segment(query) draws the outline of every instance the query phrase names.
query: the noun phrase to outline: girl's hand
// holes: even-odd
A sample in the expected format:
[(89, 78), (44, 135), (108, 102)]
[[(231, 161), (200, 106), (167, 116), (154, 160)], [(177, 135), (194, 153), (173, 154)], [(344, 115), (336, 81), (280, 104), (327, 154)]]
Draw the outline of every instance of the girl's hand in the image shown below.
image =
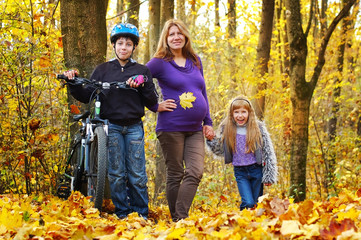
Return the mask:
[(203, 128), (203, 133), (205, 137), (209, 140), (212, 140), (214, 138), (215, 134), (215, 133), (212, 126), (204, 125)]
[(65, 72), (64, 73), (64, 74), (67, 78), (71, 80), (72, 79), (76, 76), (78, 76), (78, 74), (79, 74), (77, 70), (69, 70)]
[(159, 103), (158, 107), (157, 112), (170, 111), (174, 111), (172, 110), (177, 108), (176, 102), (175, 104), (175, 100), (171, 99), (168, 99), (164, 101), (160, 103)]

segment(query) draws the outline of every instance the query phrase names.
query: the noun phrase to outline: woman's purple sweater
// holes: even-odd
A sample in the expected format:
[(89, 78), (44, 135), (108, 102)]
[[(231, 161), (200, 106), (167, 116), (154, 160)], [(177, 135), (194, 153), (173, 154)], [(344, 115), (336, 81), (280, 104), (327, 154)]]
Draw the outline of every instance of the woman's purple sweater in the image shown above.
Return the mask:
[[(170, 99), (174, 99), (178, 107), (171, 112), (165, 111), (159, 113), (157, 122), (156, 131), (163, 131), (167, 132), (174, 131), (198, 131), (202, 130), (202, 124), (212, 126), (212, 121), (210, 117), (208, 100), (207, 98), (205, 81), (203, 75), (203, 68), (199, 69), (194, 65), (190, 59), (186, 60), (185, 67), (180, 67), (173, 61), (166, 61), (160, 58), (152, 58), (146, 65), (150, 70), (153, 78), (157, 78), (164, 100)], [(179, 97), (183, 94), (191, 91), (196, 98), (194, 102), (192, 102), (193, 107), (184, 109), (180, 104)], [(158, 104), (151, 108), (152, 111), (156, 111), (158, 107)]]

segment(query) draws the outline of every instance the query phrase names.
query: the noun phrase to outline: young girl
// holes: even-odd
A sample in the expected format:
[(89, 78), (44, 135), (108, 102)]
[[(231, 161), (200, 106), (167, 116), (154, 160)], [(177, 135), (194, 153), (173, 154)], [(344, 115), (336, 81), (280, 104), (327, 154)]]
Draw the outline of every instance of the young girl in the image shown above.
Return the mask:
[(229, 108), (228, 115), (223, 121), (220, 126), (220, 135), (211, 140), (207, 140), (207, 144), (215, 155), (223, 155), (225, 159), (225, 163), (232, 163), (234, 167), (234, 172), (242, 202), (240, 206), (241, 211), (245, 208), (252, 208), (256, 206), (258, 197), (262, 194), (263, 184), (269, 186), (277, 181), (277, 160), (274, 152), (273, 145), (268, 132), (264, 124), (257, 120), (254, 110), (249, 100), (244, 97), (237, 97), (231, 103)]

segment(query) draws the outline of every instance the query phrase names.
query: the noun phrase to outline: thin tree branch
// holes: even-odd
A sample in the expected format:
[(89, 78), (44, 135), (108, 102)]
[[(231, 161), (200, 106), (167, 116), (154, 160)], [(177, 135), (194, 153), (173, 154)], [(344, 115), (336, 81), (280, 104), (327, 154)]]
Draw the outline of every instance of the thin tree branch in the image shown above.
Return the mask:
[(325, 34), (323, 38), (318, 56), (318, 60), (316, 66), (315, 66), (313, 75), (310, 82), (310, 86), (313, 90), (314, 89), (316, 85), (320, 75), (323, 66), (325, 62), (325, 53), (327, 46), (332, 34), (335, 29), (337, 25), (341, 20), (343, 18), (346, 16), (352, 6), (355, 4), (356, 0), (351, 0), (340, 12), (335, 18), (330, 25)]
[(52, 18), (53, 20), (54, 16), (54, 15), (59, 4), (60, 0), (58, 0), (56, 3), (55, 7), (53, 11), (51, 19)]
[(129, 9), (122, 11), (116, 15), (112, 17), (106, 19), (106, 20), (110, 20), (120, 16), (129, 11), (130, 11), (138, 6), (139, 6), (145, 2), (149, 0), (144, 0), (144, 1), (129, 8)]
[(315, 0), (311, 0), (311, 4), (310, 8), (309, 19), (305, 33), (305, 37), (307, 38), (309, 32), (311, 27), (312, 21), (313, 17), (314, 19), (313, 13), (314, 15), (314, 12)]

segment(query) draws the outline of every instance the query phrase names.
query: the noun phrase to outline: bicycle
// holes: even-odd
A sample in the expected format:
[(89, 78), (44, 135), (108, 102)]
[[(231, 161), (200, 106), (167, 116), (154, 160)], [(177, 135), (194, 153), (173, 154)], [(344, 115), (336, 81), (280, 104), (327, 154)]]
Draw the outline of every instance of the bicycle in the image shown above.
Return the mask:
[[(94, 201), (94, 206), (101, 212), (104, 195), (106, 181), (108, 156), (107, 158), (108, 148), (107, 143), (108, 127), (109, 123), (107, 119), (100, 119), (100, 110), (101, 104), (100, 99), (100, 95), (103, 89), (110, 89), (111, 87), (127, 89), (137, 91), (137, 89), (131, 87), (124, 82), (103, 82), (77, 77), (70, 80), (64, 75), (57, 75), (57, 78), (65, 80), (64, 85), (68, 84), (88, 86), (91, 86), (95, 89), (89, 102), (90, 103), (94, 100), (94, 111), (92, 115), (91, 110), (91, 103), (89, 106), (89, 110), (81, 114), (73, 116), (74, 122), (81, 122), (79, 132), (75, 135), (72, 148), (66, 163), (66, 168), (62, 181), (57, 190), (57, 196), (64, 198), (68, 198), (73, 191), (79, 191), (86, 196), (91, 196), (91, 200)], [(141, 84), (146, 80), (143, 75), (135, 75), (132, 79)]]

